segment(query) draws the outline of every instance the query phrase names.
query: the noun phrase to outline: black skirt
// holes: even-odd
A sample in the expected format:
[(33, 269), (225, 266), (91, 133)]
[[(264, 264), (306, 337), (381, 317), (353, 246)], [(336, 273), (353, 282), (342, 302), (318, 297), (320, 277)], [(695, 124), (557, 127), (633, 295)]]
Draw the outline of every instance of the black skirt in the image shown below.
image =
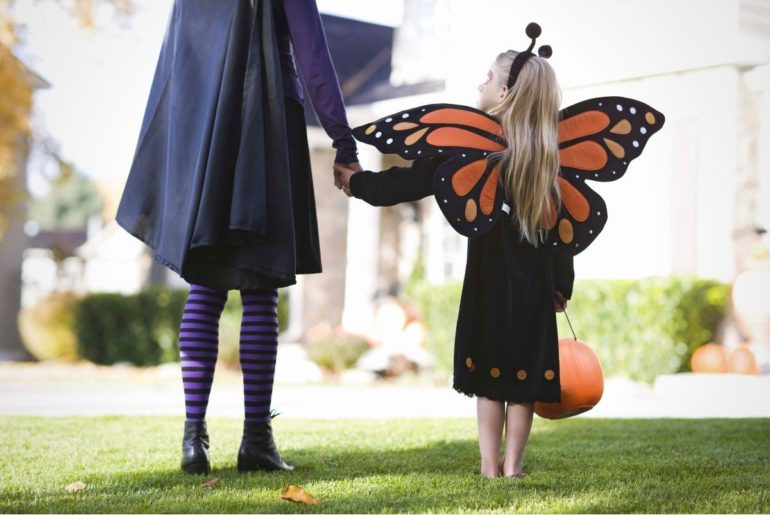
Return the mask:
[(118, 224), (152, 248), (156, 259), (181, 275), (186, 281), (224, 290), (270, 288), (294, 284), (296, 274), (321, 272), (316, 216), (304, 115), (301, 104), (284, 97), (273, 2), (252, 0), (176, 1), (159, 59), (133, 163), (117, 215)]

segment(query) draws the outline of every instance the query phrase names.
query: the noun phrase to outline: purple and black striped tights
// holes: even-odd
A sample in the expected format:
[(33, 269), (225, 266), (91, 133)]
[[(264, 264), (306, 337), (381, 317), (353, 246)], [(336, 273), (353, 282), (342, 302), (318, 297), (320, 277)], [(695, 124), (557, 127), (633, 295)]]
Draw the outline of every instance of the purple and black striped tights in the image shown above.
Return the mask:
[[(227, 292), (192, 284), (181, 322), (179, 342), (187, 421), (201, 421), (205, 419), (218, 351), (218, 332), (219, 320), (227, 298)], [(240, 362), (243, 373), (244, 391), (245, 419), (251, 422), (269, 421), (277, 347), (278, 324), (277, 315), (277, 290), (242, 290), (243, 314), (240, 337)]]

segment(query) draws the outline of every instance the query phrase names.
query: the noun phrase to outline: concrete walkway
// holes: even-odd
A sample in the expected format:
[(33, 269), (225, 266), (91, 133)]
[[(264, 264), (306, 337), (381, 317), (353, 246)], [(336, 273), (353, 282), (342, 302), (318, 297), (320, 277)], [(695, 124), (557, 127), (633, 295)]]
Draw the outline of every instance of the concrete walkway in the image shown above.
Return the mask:
[[(21, 364), (0, 362), (0, 416), (36, 415), (45, 416), (152, 415), (183, 416), (183, 398), (178, 364), (148, 369), (128, 367), (99, 367), (92, 365)], [(608, 418), (645, 418), (770, 417), (770, 375), (755, 376), (679, 374), (660, 376), (652, 387), (620, 378), (606, 379), (604, 396), (598, 406), (582, 416)], [(273, 407), (287, 418), (381, 419), (386, 418), (475, 417), (475, 401), (453, 391), (450, 385), (380, 384), (371, 385), (293, 384), (279, 381), (275, 388)], [(240, 373), (218, 369), (209, 408), (210, 417), (241, 417), (243, 413)]]

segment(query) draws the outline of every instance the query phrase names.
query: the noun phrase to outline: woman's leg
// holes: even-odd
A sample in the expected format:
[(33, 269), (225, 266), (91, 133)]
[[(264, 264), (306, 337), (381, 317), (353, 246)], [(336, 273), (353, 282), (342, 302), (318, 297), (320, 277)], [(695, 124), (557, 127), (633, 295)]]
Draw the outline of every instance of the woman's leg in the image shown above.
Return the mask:
[(533, 416), (533, 404), (529, 403), (509, 403), (507, 407), (506, 422), (506, 446), (503, 467), (503, 475), (509, 477), (522, 477), (524, 474), (522, 468), (522, 461), (532, 424)]
[(184, 310), (181, 323), (179, 336), (180, 358), (185, 398), (186, 417), (182, 448), (181, 469), (187, 473), (206, 474), (210, 472), (209, 453), (209, 440), (205, 420), (218, 351), (218, 333), (219, 319), (227, 299), (227, 292), (215, 290), (198, 285), (192, 284)]
[(505, 404), (499, 401), (495, 401), (482, 397), (477, 397), (477, 416), (479, 440), (479, 445), (481, 457), (481, 475), (487, 477), (498, 477), (500, 473), (499, 455), (505, 416)]
[(277, 289), (259, 290), (240, 291), (243, 304), (243, 314), (240, 338), (240, 362), (243, 373), (245, 416), (246, 422), (270, 422), (270, 410), (276, 361), (278, 329), (277, 307), (278, 299)]
[(218, 353), (218, 334), (219, 320), (227, 298), (227, 292), (192, 284), (184, 310), (179, 335), (180, 358), (185, 396), (186, 422), (204, 422)]
[(240, 472), (282, 470), (292, 470), (293, 466), (285, 464), (273, 440), (270, 410), (277, 351), (278, 323), (277, 314), (278, 295), (276, 289), (262, 290), (241, 291), (244, 309), (241, 332), (240, 351), (240, 358), (244, 379), (244, 392), (245, 416), (243, 437), (238, 455), (237, 467)]

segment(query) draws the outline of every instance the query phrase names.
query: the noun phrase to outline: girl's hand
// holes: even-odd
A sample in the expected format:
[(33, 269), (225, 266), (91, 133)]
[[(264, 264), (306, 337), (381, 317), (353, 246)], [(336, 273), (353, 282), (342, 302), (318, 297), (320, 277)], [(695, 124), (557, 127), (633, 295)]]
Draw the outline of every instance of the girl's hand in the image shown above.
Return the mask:
[(560, 291), (554, 291), (554, 296), (555, 312), (563, 312), (567, 305), (567, 300)]
[(335, 185), (344, 192), (347, 196), (351, 197), (350, 186), (350, 177), (355, 173), (362, 170), (362, 169), (359, 163), (344, 164), (335, 162), (333, 167), (334, 171)]

